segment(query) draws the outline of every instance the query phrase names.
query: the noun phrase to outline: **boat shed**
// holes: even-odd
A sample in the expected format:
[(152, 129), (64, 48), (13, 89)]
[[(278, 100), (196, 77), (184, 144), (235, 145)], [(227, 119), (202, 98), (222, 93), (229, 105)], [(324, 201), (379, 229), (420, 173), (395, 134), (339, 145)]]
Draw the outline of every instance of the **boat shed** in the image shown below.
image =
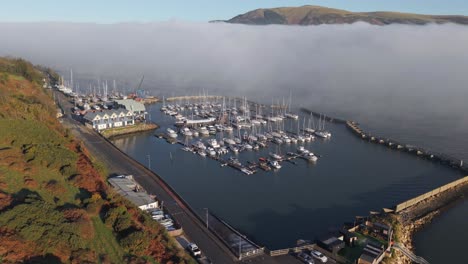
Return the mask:
[(145, 113), (146, 113), (146, 109), (144, 104), (140, 102), (136, 101), (132, 99), (124, 99), (120, 100), (115, 100), (115, 103), (120, 107), (122, 107), (129, 111), (133, 112), (137, 117), (144, 117)]
[(124, 197), (143, 210), (146, 210), (154, 208), (158, 208), (159, 205), (157, 201), (152, 197), (135, 182), (132, 175), (119, 175), (121, 176), (112, 177), (107, 180), (117, 192)]

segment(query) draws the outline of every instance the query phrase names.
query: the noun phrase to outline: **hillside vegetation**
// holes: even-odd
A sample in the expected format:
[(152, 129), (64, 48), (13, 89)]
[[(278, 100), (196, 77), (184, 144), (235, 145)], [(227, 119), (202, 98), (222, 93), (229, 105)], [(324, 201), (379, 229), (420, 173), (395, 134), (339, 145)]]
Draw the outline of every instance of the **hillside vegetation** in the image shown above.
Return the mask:
[(0, 263), (190, 263), (194, 261), (177, 247), (173, 239), (168, 236), (164, 228), (107, 186), (103, 167), (93, 161), (84, 147), (71, 136), (55, 118), (56, 109), (50, 92), (42, 88), (43, 79), (47, 76), (53, 79), (57, 76), (50, 70), (38, 68), (21, 59), (0, 58)]
[(426, 15), (405, 13), (393, 12), (356, 12), (317, 6), (308, 5), (299, 7), (286, 7), (263, 9), (257, 9), (237, 16), (225, 22), (234, 23), (260, 25), (274, 24), (297, 25), (343, 24), (348, 24), (361, 21), (376, 25), (401, 24), (407, 24), (422, 25), (430, 23), (435, 23), (440, 24), (445, 23), (468, 24), (468, 17), (464, 16), (432, 15)]

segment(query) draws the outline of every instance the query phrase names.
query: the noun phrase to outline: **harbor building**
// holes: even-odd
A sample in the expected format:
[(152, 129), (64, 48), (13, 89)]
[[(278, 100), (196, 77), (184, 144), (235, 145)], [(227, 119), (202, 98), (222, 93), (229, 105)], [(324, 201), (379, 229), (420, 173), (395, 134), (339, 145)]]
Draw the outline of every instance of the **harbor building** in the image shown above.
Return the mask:
[(92, 126), (92, 128), (99, 131), (111, 128), (122, 127), (133, 125), (135, 125), (135, 115), (130, 111), (123, 109), (115, 109), (111, 110), (107, 110), (92, 112), (87, 112), (83, 117), (85, 122)]
[(152, 197), (141, 187), (134, 180), (132, 175), (119, 175), (121, 176), (112, 177), (107, 180), (117, 192), (137, 206), (142, 210), (154, 209), (159, 207), (158, 201), (157, 201)]
[(134, 114), (135, 118), (144, 119), (145, 119), (146, 111), (145, 105), (143, 103), (136, 101), (132, 99), (123, 99), (119, 100), (115, 100), (115, 103), (118, 107), (126, 109), (127, 111), (131, 111)]
[(330, 234), (325, 236), (324, 236), (320, 239), (316, 240), (317, 245), (335, 255), (338, 254), (338, 251), (345, 247), (344, 236), (340, 234), (338, 235), (334, 234)]

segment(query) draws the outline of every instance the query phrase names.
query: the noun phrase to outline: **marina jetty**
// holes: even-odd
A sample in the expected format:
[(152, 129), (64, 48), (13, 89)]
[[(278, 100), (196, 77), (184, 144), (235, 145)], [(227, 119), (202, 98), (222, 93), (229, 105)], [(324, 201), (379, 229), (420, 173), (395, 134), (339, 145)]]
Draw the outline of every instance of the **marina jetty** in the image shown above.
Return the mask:
[(213, 99), (222, 99), (223, 97), (224, 96), (207, 95), (199, 96), (193, 95), (195, 96), (181, 96), (169, 97), (165, 99), (165, 100), (169, 102), (174, 101), (184, 101), (193, 100), (197, 100), (204, 99), (202, 100)]

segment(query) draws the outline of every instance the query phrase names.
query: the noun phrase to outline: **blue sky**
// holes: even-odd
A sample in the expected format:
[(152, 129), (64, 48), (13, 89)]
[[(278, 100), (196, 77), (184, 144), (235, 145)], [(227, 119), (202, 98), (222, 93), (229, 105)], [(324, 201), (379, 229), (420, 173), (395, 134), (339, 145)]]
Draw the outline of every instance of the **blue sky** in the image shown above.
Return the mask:
[(355, 11), (376, 11), (380, 10), (434, 14), (455, 14), (468, 15), (468, 0), (323, 0), (311, 1), (291, 0), (287, 1), (273, 0), (268, 1), (264, 0), (168, 0), (164, 1), (160, 0), (0, 0), (2, 7), (0, 11), (0, 21), (60, 21), (110, 23), (132, 21), (146, 22), (151, 21), (164, 21), (175, 19), (190, 21), (205, 21), (217, 19), (227, 19), (250, 10), (263, 7), (298, 6), (309, 4), (318, 5)]

